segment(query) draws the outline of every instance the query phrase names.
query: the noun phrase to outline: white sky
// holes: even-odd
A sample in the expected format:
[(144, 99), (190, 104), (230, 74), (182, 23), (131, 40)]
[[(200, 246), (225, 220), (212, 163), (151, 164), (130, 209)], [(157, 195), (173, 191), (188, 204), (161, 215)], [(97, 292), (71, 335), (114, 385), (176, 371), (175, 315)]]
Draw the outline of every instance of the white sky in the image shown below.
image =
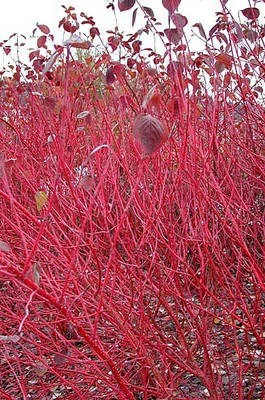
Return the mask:
[[(47, 0), (43, 1), (37, 0), (1, 0), (1, 7), (0, 42), (14, 33), (20, 33), (29, 37), (37, 23), (48, 25), (54, 35), (58, 44), (62, 44), (63, 38), (63, 29), (58, 30), (58, 23), (65, 15), (62, 5), (75, 7), (78, 14), (83, 11), (88, 17), (93, 16), (97, 26), (100, 30), (102, 36), (106, 38), (104, 31), (115, 28), (115, 22), (112, 11), (106, 8), (109, 2), (108, 0)], [(215, 11), (221, 11), (220, 0), (182, 0), (178, 12), (187, 17), (189, 22), (186, 32), (190, 31), (190, 26), (197, 22), (201, 22), (207, 34), (210, 28), (215, 24), (216, 18)], [(139, 9), (135, 27), (131, 27), (132, 9), (121, 13), (117, 10), (119, 29), (128, 33), (132, 33), (143, 26), (143, 18)], [(164, 28), (167, 27), (167, 12), (162, 5), (162, 0), (141, 0), (142, 5), (152, 8), (158, 21), (162, 22)], [(234, 16), (238, 19), (238, 10), (249, 7), (249, 0), (229, 0), (227, 5), (232, 11)], [(263, 15), (264, 22), (265, 6), (264, 1), (257, 4)], [(31, 47), (36, 41), (29, 40), (22, 52), (26, 54), (26, 48)], [(154, 42), (150, 35), (150, 46)], [(89, 25), (84, 25), (82, 29), (84, 29)], [(0, 59), (0, 65), (4, 61)], [(149, 44), (145, 42), (145, 46)]]

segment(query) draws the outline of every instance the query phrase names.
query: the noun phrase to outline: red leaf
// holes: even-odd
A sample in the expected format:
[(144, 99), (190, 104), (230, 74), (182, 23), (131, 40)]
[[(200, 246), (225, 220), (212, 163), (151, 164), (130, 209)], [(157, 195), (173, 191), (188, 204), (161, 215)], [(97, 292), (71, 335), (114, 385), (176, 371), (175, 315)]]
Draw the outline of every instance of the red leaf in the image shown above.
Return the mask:
[(79, 48), (88, 50), (91, 46), (91, 42), (83, 40), (80, 36), (76, 34), (72, 34), (69, 39), (64, 42), (64, 45), (69, 46), (71, 46), (75, 48)]
[(134, 5), (136, 0), (118, 0), (118, 7), (121, 12), (124, 11), (131, 9)]
[(45, 75), (52, 67), (55, 63), (59, 55), (62, 53), (63, 49), (64, 48), (59, 48), (52, 54), (50, 58), (45, 65), (43, 71), (43, 75)]
[(144, 7), (142, 7), (145, 12), (152, 18), (154, 18), (154, 13), (152, 9), (148, 7), (142, 6)]
[(181, 1), (182, 0), (162, 0), (162, 5), (167, 9), (170, 14), (173, 14), (177, 9)]
[(74, 43), (73, 42), (72, 47), (77, 48), (88, 50), (89, 50), (91, 46), (91, 42), (87, 41), (85, 41), (81, 43)]
[(125, 95), (123, 95), (119, 97), (119, 102), (122, 109), (125, 110), (126, 108), (130, 108), (128, 107), (133, 104), (133, 103), (130, 97)]
[(184, 51), (188, 48), (187, 47), (185, 44), (181, 44), (177, 46), (175, 50), (178, 51)]
[(107, 85), (111, 85), (116, 79), (118, 77), (124, 77), (125, 75), (125, 66), (119, 63), (115, 63), (115, 64), (109, 67), (106, 72), (106, 81)]
[(180, 14), (176, 13), (176, 14), (171, 15), (171, 18), (176, 27), (180, 30), (181, 30), (187, 25), (188, 21), (188, 19), (184, 16)]
[(34, 58), (38, 58), (40, 55), (40, 50), (36, 50), (29, 53), (29, 59), (31, 62)]
[(143, 43), (139, 40), (137, 40), (132, 43), (132, 47), (134, 51), (135, 54), (139, 53), (141, 49), (141, 44)]
[(38, 48), (45, 47), (47, 38), (46, 36), (40, 36), (37, 41), (37, 46)]
[(9, 46), (5, 46), (7, 47), (3, 47), (3, 49), (6, 55), (8, 55), (11, 51), (11, 47)]
[(143, 115), (145, 114), (139, 114), (136, 118), (134, 122), (133, 131), (133, 135), (135, 139), (140, 145), (147, 155), (151, 155), (160, 148), (163, 143), (168, 139), (168, 135), (164, 126), (158, 119), (154, 117), (149, 114)]
[(204, 29), (201, 23), (197, 23), (193, 25), (193, 27), (197, 27), (199, 30), (200, 35), (205, 39), (207, 39)]
[(73, 34), (74, 33), (78, 30), (79, 26), (79, 24), (77, 21), (74, 26), (74, 24), (73, 24), (69, 21), (65, 21), (63, 24), (63, 26), (64, 30)]
[(113, 73), (118, 76), (125, 76), (125, 69), (124, 65), (120, 64), (121, 63), (117, 63), (113, 65)]
[(131, 69), (132, 69), (136, 62), (133, 58), (128, 58), (127, 61), (127, 66)]
[(59, 21), (59, 26), (58, 24), (59, 29), (66, 21), (66, 18), (65, 17)]
[(135, 8), (134, 12), (133, 10), (132, 19), (132, 28), (134, 26), (136, 19), (137, 12), (138, 8)]
[(242, 40), (244, 36), (243, 35), (242, 27), (235, 21), (234, 22), (234, 27), (236, 31), (236, 36), (239, 41), (241, 41)]
[(137, 62), (137, 63), (136, 67), (139, 74), (142, 74), (143, 70), (141, 63)]
[(90, 34), (93, 40), (95, 37), (96, 36), (100, 36), (100, 32), (98, 28), (96, 27), (92, 27), (90, 30)]
[(120, 42), (120, 39), (115, 37), (116, 36), (111, 36), (109, 37), (108, 38), (108, 43), (111, 47), (114, 52), (117, 48)]
[(179, 75), (177, 76), (182, 76), (184, 71), (183, 64), (180, 62), (176, 61), (172, 61), (168, 64), (167, 69), (167, 73), (169, 77), (173, 79), (174, 78), (177, 73)]
[(40, 29), (42, 33), (47, 35), (48, 34), (50, 33), (50, 29), (45, 25), (41, 24), (37, 24), (38, 28)]
[(219, 73), (223, 72), (225, 68), (225, 64), (219, 61), (216, 61), (215, 66), (216, 71)]
[(172, 115), (174, 117), (179, 116), (180, 110), (179, 103), (179, 99), (176, 97), (172, 97), (174, 98), (171, 98), (167, 107), (169, 111)]
[(216, 60), (221, 63), (224, 64), (225, 68), (230, 69), (232, 66), (232, 59), (233, 59), (230, 55), (223, 53), (220, 54), (216, 56)]
[(54, 112), (55, 112), (57, 107), (60, 109), (58, 98), (50, 96), (46, 96), (43, 100), (44, 106), (48, 108), (50, 110)]
[(209, 36), (212, 37), (215, 32), (217, 31), (220, 26), (218, 22), (217, 24), (216, 24), (211, 28), (209, 32)]
[(116, 79), (115, 75), (113, 71), (113, 67), (110, 67), (106, 72), (106, 81), (107, 85), (111, 85), (115, 80)]
[(32, 63), (33, 65), (33, 69), (34, 67), (35, 72), (40, 73), (43, 69), (43, 59), (39, 58), (40, 59), (34, 59), (33, 63)]
[(249, 29), (245, 29), (244, 32), (244, 36), (249, 40), (250, 40), (251, 43), (254, 43), (256, 40), (258, 36), (257, 32), (256, 32), (253, 30)]
[(259, 17), (260, 13), (259, 9), (254, 7), (249, 7), (251, 8), (247, 8), (243, 10), (241, 10), (241, 11), (245, 17), (251, 20), (257, 19)]
[(172, 44), (177, 45), (180, 41), (183, 35), (183, 31), (182, 30), (174, 29), (165, 29), (164, 32), (168, 39)]

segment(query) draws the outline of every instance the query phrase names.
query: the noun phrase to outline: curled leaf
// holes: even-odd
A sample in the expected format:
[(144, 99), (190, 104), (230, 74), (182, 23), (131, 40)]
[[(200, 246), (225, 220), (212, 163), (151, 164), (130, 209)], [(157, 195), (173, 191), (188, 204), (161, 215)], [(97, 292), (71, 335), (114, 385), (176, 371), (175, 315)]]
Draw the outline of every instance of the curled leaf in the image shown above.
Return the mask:
[(41, 268), (41, 264), (38, 262), (37, 262), (32, 265), (32, 268), (29, 272), (29, 279), (33, 280), (38, 286), (40, 281)]
[(54, 358), (54, 361), (55, 365), (60, 365), (64, 364), (67, 360), (67, 356), (69, 356), (70, 352), (68, 348), (66, 348), (66, 347), (62, 349), (61, 352), (56, 354)]
[(135, 8), (132, 15), (132, 28), (134, 26), (136, 19), (137, 12), (138, 8)]
[(43, 360), (40, 359), (35, 361), (33, 369), (34, 372), (40, 377), (44, 376), (48, 369), (47, 367), (47, 363), (45, 359), (43, 357)]
[(207, 39), (203, 26), (201, 23), (196, 23), (192, 26), (195, 27), (197, 27), (199, 30), (200, 35), (205, 39)]
[(40, 212), (45, 204), (46, 204), (48, 198), (47, 194), (43, 191), (37, 191), (36, 195), (35, 196), (36, 206), (38, 211)]
[(10, 245), (3, 241), (0, 241), (0, 251), (5, 252), (10, 252), (11, 250)]
[(98, 28), (97, 27), (94, 27), (90, 28), (90, 35), (92, 38), (93, 40), (96, 36), (100, 36), (100, 32)]
[(88, 50), (91, 47), (91, 43), (92, 42), (83, 40), (80, 36), (76, 34), (72, 34), (68, 40), (64, 41), (64, 45), (67, 46), (71, 46), (75, 48), (79, 48)]
[(140, 145), (146, 154), (151, 155), (160, 148), (163, 143), (168, 139), (168, 134), (165, 127), (158, 119), (154, 117), (149, 114), (139, 114), (136, 118), (134, 122), (133, 131), (133, 135), (135, 139)]
[(93, 149), (86, 159), (84, 161), (81, 166), (81, 168), (84, 168), (85, 166), (90, 160), (93, 155), (103, 148), (108, 148), (110, 147), (106, 144), (102, 144), (104, 145), (100, 145)]
[(220, 26), (219, 22), (217, 23), (210, 29), (209, 34), (210, 39), (218, 29), (219, 31), (220, 29), (219, 30)]
[(154, 95), (157, 87), (157, 85), (154, 85), (145, 96), (142, 103), (142, 108), (145, 109), (146, 109), (147, 106), (151, 99)]
[(0, 335), (0, 341), (13, 342), (15, 343), (19, 341), (20, 340), (20, 336), (16, 335), (8, 335), (10, 336), (4, 335)]
[(85, 117), (89, 115), (89, 111), (84, 111), (80, 113), (79, 113), (76, 118), (79, 119), (85, 118)]
[(81, 179), (80, 180), (79, 185), (87, 192), (88, 192), (93, 188), (95, 181), (94, 177), (92, 176), (88, 173), (84, 173)]
[(104, 148), (108, 148), (110, 147), (106, 144), (101, 145), (97, 146), (95, 149), (94, 148), (90, 154), (91, 157), (93, 155), (101, 149)]
[(43, 75), (45, 75), (52, 67), (55, 63), (59, 55), (62, 53), (63, 49), (64, 48), (59, 48), (53, 53), (45, 65), (43, 71)]

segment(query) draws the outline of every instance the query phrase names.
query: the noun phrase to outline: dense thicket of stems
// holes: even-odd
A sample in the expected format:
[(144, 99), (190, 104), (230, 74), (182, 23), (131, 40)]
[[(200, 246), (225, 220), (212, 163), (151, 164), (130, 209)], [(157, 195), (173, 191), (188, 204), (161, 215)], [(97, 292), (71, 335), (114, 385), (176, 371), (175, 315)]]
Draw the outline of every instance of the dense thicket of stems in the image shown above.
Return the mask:
[[(157, 70), (150, 68), (150, 60), (141, 56), (139, 42), (123, 59), (112, 61), (108, 48), (99, 56), (83, 55), (75, 37), (72, 42), (80, 51), (78, 60), (73, 58), (74, 49), (67, 44), (67, 55), (61, 47), (42, 76), (43, 62), (37, 55), (33, 69), (27, 71), (29, 80), (24, 80), (18, 67), (14, 76), (1, 80), (0, 131), (0, 327), (0, 395), (7, 399), (129, 399), (148, 400), (177, 399), (262, 399), (265, 395), (262, 380), (264, 365), (264, 111), (261, 80), (264, 76), (264, 51), (262, 31), (253, 15), (248, 14), (249, 20), (245, 25), (236, 23), (228, 13), (221, 16), (204, 53), (194, 54), (183, 44), (165, 43), (167, 53), (165, 57), (154, 55)], [(145, 142), (135, 142), (132, 132), (135, 120), (141, 114), (148, 115), (148, 124), (139, 126)], [(127, 52), (130, 46), (120, 38), (117, 44)], [(160, 134), (164, 137), (159, 146), (152, 144)], [(154, 148), (149, 155), (144, 154), (145, 148)], [(148, 10), (150, 26), (155, 23)], [(49, 32), (41, 25), (42, 34)], [(212, 43), (218, 39), (219, 49)]]

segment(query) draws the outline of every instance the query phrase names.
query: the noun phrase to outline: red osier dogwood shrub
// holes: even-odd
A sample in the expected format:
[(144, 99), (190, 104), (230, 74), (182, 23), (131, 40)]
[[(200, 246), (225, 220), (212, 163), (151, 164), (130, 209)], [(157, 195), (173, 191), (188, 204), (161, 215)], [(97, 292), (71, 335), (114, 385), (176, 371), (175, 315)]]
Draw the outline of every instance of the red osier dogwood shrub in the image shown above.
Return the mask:
[[(99, 57), (89, 54), (94, 40), (100, 33), (91, 17), (81, 14), (82, 22), (90, 26), (90, 41), (77, 35), (79, 21), (72, 7), (66, 8), (60, 26), (72, 36), (63, 44), (50, 51), (47, 43), (52, 37), (47, 25), (39, 25), (38, 50), (29, 54), (34, 66), (23, 69), (18, 64), (10, 77), (1, 80), (0, 131), (0, 217), (0, 393), (2, 399), (135, 399), (139, 400), (186, 399), (264, 399), (264, 112), (262, 80), (264, 76), (264, 32), (258, 23), (259, 11), (256, 7), (243, 10), (244, 23), (235, 22), (224, 6), (208, 38), (200, 22), (194, 26), (206, 43), (205, 52), (192, 53), (185, 42), (183, 29), (188, 19), (177, 12), (180, 0), (162, 1), (161, 5), (168, 10), (175, 27), (158, 33), (152, 9), (141, 5), (138, 1), (118, 0), (107, 5), (110, 9), (143, 11), (147, 19), (145, 30), (155, 32), (165, 45), (165, 56), (150, 52), (153, 68), (141, 48), (140, 32), (135, 33), (126, 40), (118, 30), (109, 33), (108, 43)], [(118, 49), (121, 59), (112, 60), (110, 53)], [(47, 58), (40, 53), (43, 48), (49, 53)], [(79, 57), (74, 57), (73, 48), (77, 48)], [(133, 24), (138, 11), (133, 11)], [(2, 46), (7, 55), (6, 41)]]

